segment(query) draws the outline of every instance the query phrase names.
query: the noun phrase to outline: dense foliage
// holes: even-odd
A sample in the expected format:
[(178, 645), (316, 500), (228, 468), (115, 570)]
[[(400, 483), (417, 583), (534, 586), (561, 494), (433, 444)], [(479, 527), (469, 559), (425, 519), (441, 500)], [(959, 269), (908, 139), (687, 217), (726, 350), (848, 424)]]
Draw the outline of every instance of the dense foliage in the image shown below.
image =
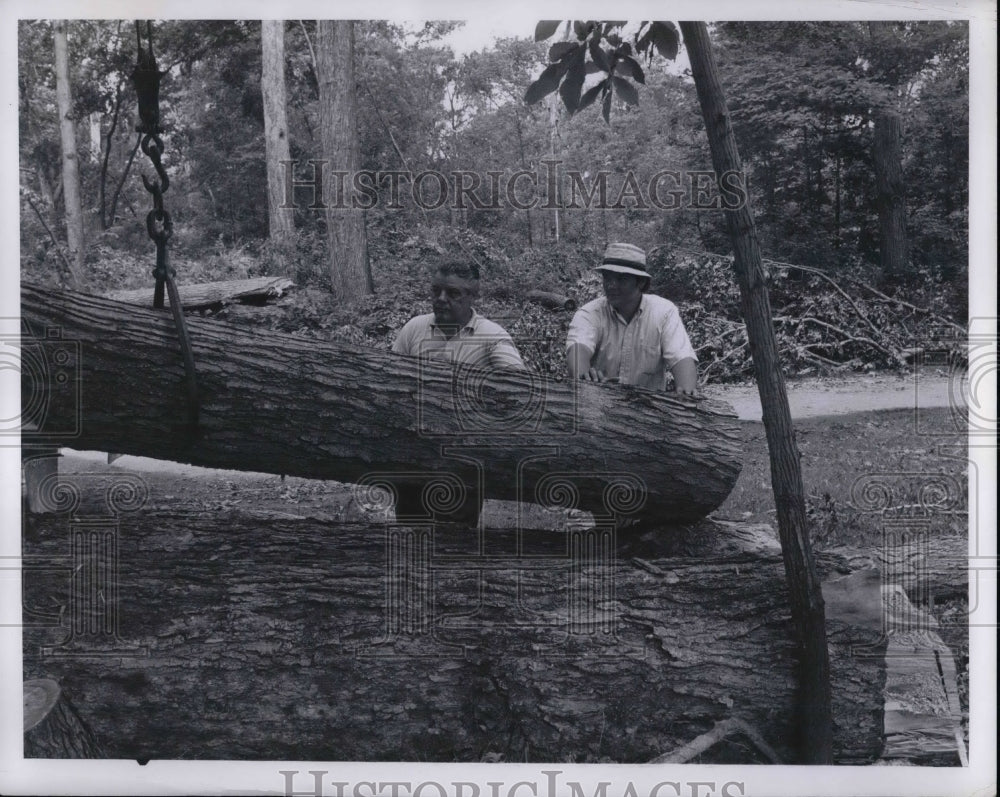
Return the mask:
[[(526, 105), (525, 90), (565, 47), (511, 38), (458, 57), (443, 39), (457, 22), (405, 27), (385, 22), (358, 22), (356, 60), (362, 168), (404, 171), (401, 203), (394, 207), (387, 181), (377, 183), (378, 202), (366, 214), (375, 295), (349, 306), (331, 299), (324, 214), (309, 208), (309, 192), (297, 189), (294, 242), (269, 241), (258, 22), (167, 21), (154, 24), (154, 48), (164, 76), (160, 96), (170, 188), (164, 199), (173, 216), (172, 261), (181, 284), (283, 272), (301, 287), (274, 310), (227, 310), (230, 317), (312, 335), (343, 336), (385, 347), (408, 316), (426, 310), (424, 271), (438, 258), (455, 253), (477, 260), (485, 276), (480, 310), (502, 322), (519, 340), (528, 361), (545, 372), (562, 374), (562, 343), (569, 318), (524, 301), (531, 288), (561, 291), (583, 301), (600, 289), (590, 270), (607, 240), (630, 240), (650, 250), (655, 290), (679, 303), (708, 380), (748, 375), (749, 358), (735, 286), (724, 257), (728, 247), (721, 212), (698, 198), (698, 173), (711, 169), (708, 148), (690, 76), (657, 58), (644, 64), (635, 97), (618, 85), (603, 100), (609, 112), (569, 115), (556, 97)], [(968, 31), (966, 24), (937, 22), (875, 26), (856, 23), (730, 23), (713, 29), (765, 256), (777, 260), (769, 268), (777, 334), (789, 374), (842, 366), (861, 370), (898, 366), (937, 326), (964, 322), (967, 301)], [(135, 29), (130, 21), (94, 20), (69, 22), (71, 73), (88, 239), (86, 258), (88, 289), (97, 292), (149, 284), (154, 254), (143, 223), (150, 201), (138, 176), (152, 171), (136, 148), (134, 91), (128, 78), (135, 60)], [(65, 236), (50, 22), (22, 21), (19, 28), (21, 203), (21, 270), (25, 279), (60, 284)], [(890, 105), (902, 118), (911, 271), (905, 280), (886, 283), (878, 269), (879, 236), (872, 161), (873, 114)], [(296, 179), (309, 179), (311, 159), (320, 157), (314, 22), (285, 24), (289, 135)], [(419, 207), (412, 197), (412, 176), (428, 171), (479, 175), (483, 197), (492, 171), (505, 180), (520, 170), (537, 174), (536, 207), (522, 210), (502, 194), (495, 207)], [(680, 172), (677, 208), (663, 209), (648, 202), (649, 182), (665, 170)], [(577, 196), (605, 181), (606, 206), (589, 205)], [(554, 167), (562, 179), (550, 208), (547, 176)], [(601, 75), (580, 87), (584, 97)], [(526, 179), (514, 198), (528, 196)]]

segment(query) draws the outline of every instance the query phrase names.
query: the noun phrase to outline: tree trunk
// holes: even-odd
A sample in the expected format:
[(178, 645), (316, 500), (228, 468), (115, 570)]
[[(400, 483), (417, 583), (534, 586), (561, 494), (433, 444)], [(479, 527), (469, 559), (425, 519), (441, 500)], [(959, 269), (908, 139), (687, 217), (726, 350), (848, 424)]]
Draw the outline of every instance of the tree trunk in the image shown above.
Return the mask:
[[(802, 696), (798, 713), (803, 748), (799, 760), (805, 763), (828, 763), (831, 759), (831, 696), (823, 601), (809, 540), (800, 463), (773, 327), (773, 322), (754, 219), (749, 204), (724, 212), (734, 251), (734, 263), (763, 412), (763, 420), (769, 449), (773, 490), (793, 618), (802, 652)], [(718, 180), (728, 174), (744, 175), (708, 32), (705, 23), (681, 23)]]
[(72, 103), (68, 59), (68, 45), (65, 19), (53, 22), (57, 108), (61, 141), (64, 199), (68, 246), (70, 250), (71, 275), (75, 288), (83, 285), (84, 232), (80, 194), (78, 158), (75, 126), (72, 116)]
[(352, 207), (353, 179), (360, 167), (354, 65), (354, 22), (318, 20), (317, 52), (321, 134), (324, 157), (331, 173), (342, 172), (343, 196), (338, 197), (337, 179), (330, 179), (326, 216), (331, 263), (331, 280), (334, 290), (346, 300), (374, 293), (368, 258), (364, 212), (359, 208)]
[[(25, 573), (25, 607), (63, 607), (63, 623), (24, 627), (26, 678), (44, 670), (70, 690), (110, 758), (481, 761), (488, 755), (519, 762), (644, 762), (678, 748), (731, 716), (750, 724), (786, 762), (795, 750), (796, 661), (777, 545), (744, 547), (708, 522), (678, 534), (657, 558), (617, 558), (604, 529), (572, 529), (525, 535), (488, 529), (478, 534), (461, 527), (340, 524), (293, 516), (264, 519), (252, 514), (164, 511), (161, 495), (149, 495), (159, 508), (120, 513), (112, 520), (58, 514), (28, 518), (25, 553), (38, 566)], [(835, 707), (834, 752), (838, 764), (872, 763), (881, 751), (885, 668), (878, 572), (862, 570), (843, 577), (841, 559), (829, 559), (830, 588), (845, 599), (843, 619), (830, 621)], [(89, 600), (103, 585), (73, 574), (92, 572), (96, 538), (118, 554), (108, 602)], [(758, 762), (751, 751), (734, 745), (706, 757), (723, 763)]]
[[(470, 489), (488, 497), (580, 508), (620, 520), (637, 516), (665, 522), (701, 518), (724, 502), (739, 475), (741, 438), (737, 421), (727, 404), (709, 400), (692, 400), (613, 385), (555, 381), (527, 371), (487, 375), (366, 348), (237, 327), (213, 320), (188, 318), (201, 400), (198, 435), (187, 434), (184, 371), (173, 321), (167, 313), (70, 292), (63, 293), (23, 285), (21, 314), (38, 342), (24, 346), (39, 363), (22, 379), (22, 404), (37, 416), (40, 429), (29, 442), (148, 456), (212, 467), (259, 471), (366, 484), (372, 487), (406, 478), (422, 481), (427, 499), (439, 512)], [(60, 341), (46, 339), (46, 330), (59, 330)]]
[(272, 240), (278, 241), (294, 233), (293, 209), (284, 207), (285, 175), (286, 162), (291, 161), (287, 125), (284, 56), (284, 20), (262, 20), (261, 25), (262, 57), (262, 75), (261, 80), (264, 114), (265, 151), (268, 183), (269, 234)]
[(877, 205), (879, 214), (881, 266), (884, 280), (894, 281), (904, 277), (908, 269), (908, 254), (904, 181), (902, 163), (902, 123), (900, 115), (890, 110), (883, 110), (875, 118), (873, 152), (877, 190)]

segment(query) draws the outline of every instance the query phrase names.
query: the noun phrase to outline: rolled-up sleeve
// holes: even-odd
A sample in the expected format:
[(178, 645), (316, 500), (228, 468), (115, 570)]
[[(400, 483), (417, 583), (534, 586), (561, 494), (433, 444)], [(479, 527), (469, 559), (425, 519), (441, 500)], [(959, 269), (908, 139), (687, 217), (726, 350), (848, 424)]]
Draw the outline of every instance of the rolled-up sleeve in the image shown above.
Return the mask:
[(526, 367), (513, 341), (507, 334), (497, 337), (492, 346), (490, 354), (490, 362), (492, 367), (500, 369), (509, 369), (526, 370)]
[(577, 310), (572, 319), (567, 335), (566, 345), (567, 351), (573, 344), (580, 344), (589, 349), (592, 353), (596, 351), (599, 339), (600, 331), (598, 309), (588, 304)]
[(419, 316), (409, 320), (398, 333), (392, 346), (392, 352), (405, 355), (415, 355), (418, 353), (413, 350), (413, 340), (416, 329), (419, 324)]
[(667, 368), (671, 368), (683, 359), (689, 358), (698, 360), (676, 306), (671, 304), (662, 323), (660, 331), (662, 357)]

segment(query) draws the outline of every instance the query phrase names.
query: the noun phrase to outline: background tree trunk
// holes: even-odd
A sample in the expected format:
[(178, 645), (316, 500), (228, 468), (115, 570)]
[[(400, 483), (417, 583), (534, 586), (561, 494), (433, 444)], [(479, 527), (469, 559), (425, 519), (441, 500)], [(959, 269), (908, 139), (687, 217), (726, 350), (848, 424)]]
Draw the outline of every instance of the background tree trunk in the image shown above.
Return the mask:
[[(792, 613), (802, 651), (802, 700), (798, 707), (802, 744), (801, 759), (802, 763), (828, 763), (831, 759), (831, 690), (823, 601), (809, 538), (800, 463), (775, 336), (769, 299), (754, 220), (749, 204), (724, 212), (734, 251), (734, 263), (763, 412), (763, 420), (769, 449), (773, 490)], [(744, 175), (706, 24), (689, 22), (681, 25), (702, 110), (717, 178), (733, 173)]]
[(890, 110), (883, 110), (875, 116), (873, 154), (877, 188), (877, 202), (880, 230), (880, 252), (883, 278), (890, 281), (898, 280), (904, 277), (908, 270), (908, 248), (906, 226), (905, 190), (902, 163), (902, 121), (898, 113)]
[(368, 258), (364, 210), (351, 207), (354, 174), (360, 169), (354, 60), (354, 22), (322, 20), (317, 22), (318, 30), (316, 50), (320, 105), (320, 122), (323, 151), (328, 164), (328, 173), (345, 172), (343, 198), (337, 198), (337, 180), (329, 179), (326, 216), (331, 264), (331, 278), (333, 289), (345, 300), (374, 293)]
[[(709, 523), (678, 534), (657, 558), (617, 559), (602, 529), (569, 529), (523, 535), (486, 528), (480, 535), (463, 528), (344, 524), (303, 517), (165, 510), (161, 507), (91, 521), (67, 513), (29, 518), (24, 553), (35, 563), (61, 562), (25, 573), (25, 607), (64, 607), (65, 623), (24, 628), (26, 678), (45, 672), (72, 692), (77, 707), (111, 758), (480, 761), (490, 754), (512, 762), (644, 762), (689, 742), (720, 720), (737, 716), (754, 727), (785, 761), (795, 754), (796, 657), (776, 544), (746, 545)], [(843, 561), (826, 559), (831, 588), (846, 599), (843, 619), (830, 622), (835, 708), (834, 752), (837, 763), (870, 764), (881, 752), (885, 673), (878, 571), (837, 572)], [(92, 572), (98, 538), (117, 553), (111, 601), (87, 600), (102, 585), (72, 574)], [(721, 762), (759, 761), (746, 746), (711, 751)], [(159, 505), (165, 496), (122, 491), (134, 511), (146, 498)]]
[[(195, 318), (187, 319), (201, 398), (199, 434), (185, 433), (186, 409), (183, 365), (172, 318), (164, 312), (68, 292), (56, 292), (23, 285), (21, 313), (38, 343), (27, 338), (23, 348), (38, 366), (24, 371), (21, 394), (26, 415), (41, 427), (29, 442), (141, 455), (202, 465), (379, 485), (402, 475), (423, 479), (431, 503), (439, 507), (461, 497), (467, 486), (489, 497), (571, 507), (577, 495), (582, 508), (620, 517), (640, 515), (665, 522), (702, 517), (723, 502), (739, 476), (741, 435), (729, 405), (709, 400), (694, 401), (610, 385), (557, 382), (527, 371), (486, 375), (363, 347), (323, 342)], [(63, 343), (54, 344), (44, 337), (46, 329), (60, 329)]]
[(283, 208), (285, 185), (285, 161), (291, 161), (287, 124), (284, 55), (284, 20), (263, 20), (261, 24), (262, 66), (261, 86), (263, 99), (265, 147), (268, 188), (268, 205), (269, 235), (274, 242), (294, 233), (294, 218), (292, 208)]
[(71, 277), (75, 287), (83, 286), (84, 233), (80, 194), (78, 157), (75, 125), (72, 115), (72, 102), (68, 60), (67, 24), (65, 20), (56, 20), (53, 25), (55, 60), (56, 94), (61, 142), (63, 189), (68, 246), (70, 251)]

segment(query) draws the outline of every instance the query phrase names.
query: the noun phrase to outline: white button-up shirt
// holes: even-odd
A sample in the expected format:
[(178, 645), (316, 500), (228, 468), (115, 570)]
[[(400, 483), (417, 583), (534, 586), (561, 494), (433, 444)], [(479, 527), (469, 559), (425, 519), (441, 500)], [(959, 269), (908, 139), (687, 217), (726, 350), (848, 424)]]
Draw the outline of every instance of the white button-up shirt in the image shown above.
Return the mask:
[(606, 378), (618, 378), (620, 383), (660, 391), (665, 389), (666, 373), (678, 362), (686, 358), (697, 359), (676, 306), (668, 300), (656, 295), (643, 294), (638, 311), (628, 322), (602, 297), (585, 304), (574, 315), (567, 336), (567, 347), (580, 343), (592, 352), (590, 366), (603, 372)]
[(481, 316), (474, 311), (468, 323), (449, 339), (434, 321), (435, 317), (433, 313), (417, 316), (408, 321), (400, 331), (393, 344), (392, 350), (397, 353), (440, 361), (479, 367), (525, 369), (524, 364), (510, 336), (502, 326)]

